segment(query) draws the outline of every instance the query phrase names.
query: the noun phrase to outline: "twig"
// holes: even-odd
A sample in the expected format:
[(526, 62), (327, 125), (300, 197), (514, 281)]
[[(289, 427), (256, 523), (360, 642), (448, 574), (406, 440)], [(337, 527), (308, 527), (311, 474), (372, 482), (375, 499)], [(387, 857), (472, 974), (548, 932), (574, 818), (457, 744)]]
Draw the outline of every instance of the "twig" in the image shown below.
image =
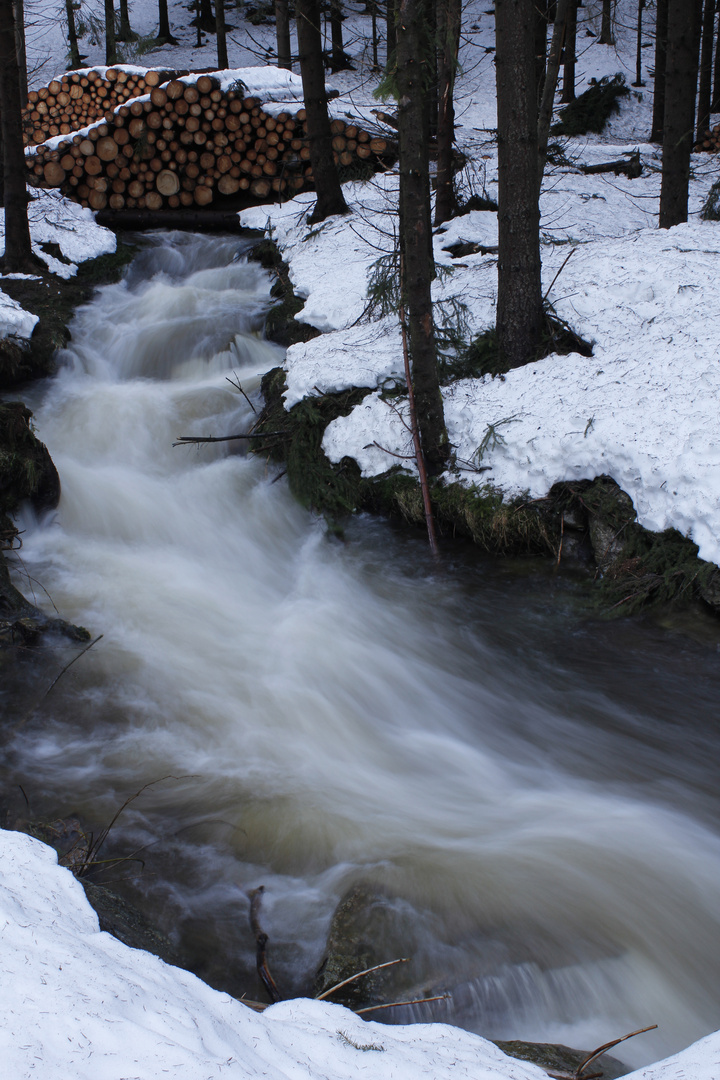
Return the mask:
[(336, 991), (370, 973), (400, 964), (410, 962), (405, 958), (400, 958), (374, 966), (359, 972), (334, 985), (317, 996), (315, 1000), (323, 1000)]
[(259, 914), (264, 892), (264, 886), (259, 886), (248, 894), (251, 902), (250, 907), (250, 925), (256, 941), (256, 965), (257, 971), (273, 1004), (280, 1001), (282, 997), (268, 968), (266, 958), (266, 947), (269, 939), (267, 934), (263, 932), (259, 920)]
[(637, 1035), (657, 1029), (658, 1024), (653, 1024), (649, 1026), (632, 1032), (609, 1042), (599, 1047), (590, 1054), (577, 1068), (575, 1074), (576, 1080), (580, 1080), (580, 1074), (585, 1067), (602, 1054), (619, 1044)]
[(562, 272), (567, 263), (578, 248), (572, 248), (569, 252), (559, 269), (555, 275), (543, 298), (543, 303), (546, 301), (556, 281)]
[(409, 455), (399, 454), (384, 447), (375, 440), (373, 442), (362, 448), (365, 449), (374, 446), (391, 456), (393, 456), (402, 460), (412, 460), (415, 458), (415, 454)]
[(369, 1012), (401, 1006), (435, 1002), (436, 1001), (446, 1000), (450, 998), (450, 993), (437, 996), (406, 1001), (402, 1001), (378, 1005), (357, 1010), (354, 1010), (358, 1016)]
[(104, 635), (101, 634), (78, 653), (59, 673), (33, 708), (28, 711), (17, 724), (15, 730), (22, 726), (30, 717), (50, 693), (54, 687), (71, 666), (93, 647)]
[(561, 533), (560, 540), (557, 557), (556, 566), (560, 565), (563, 544), (564, 534), (564, 511), (561, 515)]
[(252, 410), (257, 416), (257, 411), (249, 397), (242, 387), (236, 374), (234, 373), (234, 380), (226, 376), (226, 381), (237, 388), (245, 398)]

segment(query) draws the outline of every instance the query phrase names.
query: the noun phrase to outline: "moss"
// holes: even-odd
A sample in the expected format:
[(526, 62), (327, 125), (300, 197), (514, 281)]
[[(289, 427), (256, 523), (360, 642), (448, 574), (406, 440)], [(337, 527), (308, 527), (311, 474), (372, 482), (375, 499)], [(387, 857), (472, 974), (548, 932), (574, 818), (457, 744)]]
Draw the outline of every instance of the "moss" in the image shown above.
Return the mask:
[(293, 344), (310, 340), (319, 335), (320, 330), (298, 321), (295, 317), (303, 308), (305, 301), (295, 295), (289, 275), (288, 268), (273, 240), (265, 238), (254, 246), (248, 256), (249, 260), (259, 262), (263, 267), (272, 271), (277, 277), (271, 294), (277, 301), (270, 309), (266, 317), (265, 334), (268, 339), (287, 348)]
[(23, 501), (30, 500), (37, 509), (47, 509), (57, 504), (60, 490), (59, 479), (47, 449), (34, 435), (30, 425), (31, 413), (21, 402), (0, 402), (0, 515), (6, 516), (15, 512)]
[[(506, 373), (511, 369), (505, 356), (501, 353), (495, 328), (491, 327), (479, 334), (466, 346), (458, 351), (455, 356), (439, 358), (439, 365), (441, 384), (446, 385), (460, 379), (482, 377), (486, 375), (498, 376)], [(559, 319), (549, 307), (545, 312), (541, 340), (534, 354), (526, 363), (534, 363), (551, 354), (566, 355), (575, 352), (587, 357), (592, 356), (593, 347), (572, 330), (568, 323)]]
[(577, 136), (591, 132), (601, 133), (611, 115), (619, 110), (619, 98), (630, 94), (622, 74), (617, 74), (611, 78), (607, 76), (594, 83), (582, 94), (560, 111), (559, 120), (551, 129), (552, 135)]
[(22, 345), (7, 339), (0, 341), (0, 391), (16, 386), (20, 383), (52, 374), (54, 370), (54, 354), (71, 340), (68, 326), (76, 307), (88, 301), (96, 287), (119, 279), (125, 267), (132, 258), (136, 248), (119, 242), (116, 252), (110, 255), (104, 255), (81, 264), (75, 277), (65, 281), (48, 272), (40, 272), (39, 280), (13, 279), (3, 281), (3, 290), (26, 309), (40, 318), (28, 345)]

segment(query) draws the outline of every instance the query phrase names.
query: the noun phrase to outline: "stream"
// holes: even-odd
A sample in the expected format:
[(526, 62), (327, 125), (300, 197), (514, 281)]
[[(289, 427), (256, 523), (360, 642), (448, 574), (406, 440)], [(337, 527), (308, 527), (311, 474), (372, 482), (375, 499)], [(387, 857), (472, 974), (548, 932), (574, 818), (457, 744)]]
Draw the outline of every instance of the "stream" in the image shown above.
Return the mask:
[(589, 1048), (644, 1025), (661, 1026), (616, 1051), (631, 1066), (658, 1059), (718, 1027), (720, 992), (720, 839), (718, 630), (699, 621), (693, 637), (649, 619), (605, 623), (587, 616), (574, 575), (532, 560), (496, 562), (451, 546), (440, 569), (429, 558), (422, 537), (365, 516), (353, 521), (341, 543), (292, 499), (279, 472), (238, 443), (173, 448), (177, 436), (246, 432), (254, 420), (250, 403), (227, 379), (235, 377), (257, 409), (261, 374), (282, 361), (282, 351), (259, 337), (271, 281), (243, 256), (248, 241), (171, 232), (149, 234), (123, 282), (103, 288), (75, 317), (58, 376), (26, 397), (63, 481), (60, 509), (40, 521), (26, 513), (17, 584), (31, 597), (103, 637), (42, 695), (79, 648), (57, 641), (21, 663), (0, 689), (4, 737), (3, 790), (26, 793), (34, 817), (78, 815), (97, 832), (144, 784), (113, 827), (102, 857), (141, 852), (142, 861), (106, 871), (184, 952), (197, 974), (231, 993), (259, 997), (247, 892), (264, 884), (262, 919), (272, 973), (285, 996), (311, 992), (333, 910), (351, 887), (364, 884), (388, 897), (377, 944), (383, 958), (411, 957), (403, 976), (408, 992), (452, 990), (452, 1000), (376, 1015), (384, 1020), (448, 1020), (490, 1037), (551, 1041)]

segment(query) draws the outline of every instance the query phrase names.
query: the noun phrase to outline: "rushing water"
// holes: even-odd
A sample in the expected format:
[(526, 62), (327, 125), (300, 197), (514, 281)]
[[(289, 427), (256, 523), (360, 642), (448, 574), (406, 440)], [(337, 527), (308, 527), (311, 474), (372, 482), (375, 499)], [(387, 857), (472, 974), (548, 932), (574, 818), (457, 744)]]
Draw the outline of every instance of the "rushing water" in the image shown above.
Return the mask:
[(370, 519), (354, 523), (344, 544), (327, 539), (320, 524), (294, 504), (277, 472), (236, 443), (173, 449), (176, 436), (246, 431), (253, 419), (249, 403), (226, 379), (232, 372), (256, 402), (260, 375), (280, 360), (280, 352), (253, 333), (267, 302), (268, 278), (238, 255), (239, 240), (160, 233), (149, 239), (124, 282), (107, 288), (76, 316), (63, 370), (35, 403), (36, 425), (62, 474), (63, 502), (49, 521), (24, 521), (24, 572), (48, 590), (63, 616), (105, 636), (42, 698), (44, 688), (77, 651), (60, 645), (20, 671), (25, 689), (6, 685), (7, 788), (21, 783), (36, 814), (80, 814), (97, 829), (142, 785), (164, 778), (131, 803), (113, 830), (109, 846), (120, 854), (144, 846), (145, 871), (134, 882), (156, 919), (214, 984), (257, 996), (246, 892), (262, 883), (272, 971), (285, 993), (309, 992), (333, 908), (352, 884), (369, 883), (389, 896), (382, 951), (388, 957), (412, 955), (407, 988), (452, 988), (453, 1000), (397, 1018), (450, 1019), (493, 1037), (543, 1039), (587, 1046), (655, 1021), (662, 1029), (622, 1048), (629, 1063), (656, 1058), (717, 1027), (720, 980), (720, 807), (717, 788), (717, 650), (654, 626), (590, 624), (574, 608), (572, 583), (537, 567), (532, 572), (450, 554), (442, 572), (427, 559), (423, 542)]

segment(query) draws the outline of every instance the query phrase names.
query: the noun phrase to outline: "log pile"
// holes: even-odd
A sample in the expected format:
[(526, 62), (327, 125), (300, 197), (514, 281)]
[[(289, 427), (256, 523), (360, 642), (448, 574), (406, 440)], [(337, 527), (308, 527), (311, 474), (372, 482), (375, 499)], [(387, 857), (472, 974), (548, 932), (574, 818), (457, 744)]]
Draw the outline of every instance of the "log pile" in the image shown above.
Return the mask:
[(119, 105), (135, 97), (146, 94), (172, 76), (170, 72), (149, 70), (142, 74), (128, 72), (121, 68), (107, 68), (105, 77), (93, 69), (69, 72), (36, 91), (28, 92), (28, 105), (23, 111), (23, 125), (26, 144), (39, 144), (54, 136), (67, 134), (96, 121)]
[[(261, 201), (282, 195), (289, 198), (313, 182), (305, 126), (305, 112), (268, 114), (255, 97), (245, 97), (243, 90), (220, 91), (218, 80), (203, 74), (191, 82), (175, 79), (153, 88), (149, 95), (126, 102), (84, 134), (70, 134), (55, 147), (39, 145), (35, 154), (28, 155), (29, 181), (37, 186), (54, 187), (93, 210), (152, 209), (209, 206), (217, 195), (230, 196), (243, 192)], [(362, 163), (378, 168), (395, 150), (386, 138), (376, 137), (354, 125), (337, 119), (332, 122), (334, 160), (342, 169)]]
[(697, 143), (694, 148), (696, 151), (717, 152), (720, 150), (720, 125), (715, 125), (713, 128), (705, 131), (703, 139)]

